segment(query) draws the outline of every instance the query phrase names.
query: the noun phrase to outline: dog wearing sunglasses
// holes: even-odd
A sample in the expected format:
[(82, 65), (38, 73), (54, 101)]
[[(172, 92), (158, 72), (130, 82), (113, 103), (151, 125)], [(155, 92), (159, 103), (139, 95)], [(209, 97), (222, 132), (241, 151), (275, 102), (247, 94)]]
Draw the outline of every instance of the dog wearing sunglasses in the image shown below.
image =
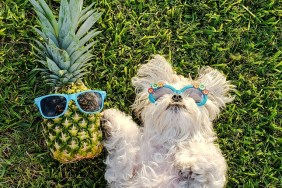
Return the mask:
[(108, 109), (103, 112), (103, 125), (106, 131), (107, 137), (104, 144), (108, 151), (108, 155), (105, 162), (107, 166), (105, 176), (108, 183), (109, 187), (132, 187), (137, 188), (145, 187), (176, 188), (180, 187), (199, 188), (220, 188), (225, 186), (226, 178), (227, 164), (218, 146), (214, 143), (217, 137), (213, 129), (212, 121), (217, 117), (220, 111), (227, 103), (232, 101), (233, 97), (229, 94), (234, 88), (222, 73), (209, 67), (203, 68), (199, 71), (199, 76), (194, 80), (190, 77), (184, 77), (175, 73), (170, 65), (165, 58), (159, 55), (155, 55), (153, 59), (146, 64), (142, 65), (138, 71), (137, 76), (132, 79), (133, 86), (135, 87), (137, 96), (132, 107), (136, 114), (142, 121), (142, 126), (138, 126), (131, 117), (116, 109)]

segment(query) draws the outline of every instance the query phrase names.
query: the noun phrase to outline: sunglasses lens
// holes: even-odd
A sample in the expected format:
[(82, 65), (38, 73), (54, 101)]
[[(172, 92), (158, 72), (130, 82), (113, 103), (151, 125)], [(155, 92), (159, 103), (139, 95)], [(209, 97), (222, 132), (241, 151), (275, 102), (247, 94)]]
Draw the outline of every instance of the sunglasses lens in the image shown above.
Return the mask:
[(67, 105), (67, 101), (65, 97), (61, 96), (50, 96), (43, 98), (40, 103), (42, 114), (47, 117), (54, 117), (62, 114), (64, 111)]
[(102, 107), (102, 101), (103, 103), (102, 97), (100, 93), (92, 92), (86, 92), (79, 95), (78, 95), (77, 99), (78, 105), (79, 103), (80, 108), (86, 112), (94, 112), (99, 111)]
[(197, 89), (193, 88), (191, 88), (187, 89), (184, 93), (183, 92), (184, 96), (187, 96), (194, 99), (197, 103), (202, 101), (203, 97), (203, 93)]
[(159, 88), (154, 91), (153, 94), (154, 99), (157, 100), (161, 97), (167, 94), (169, 94), (173, 95), (174, 93), (171, 89), (164, 87), (160, 88)]

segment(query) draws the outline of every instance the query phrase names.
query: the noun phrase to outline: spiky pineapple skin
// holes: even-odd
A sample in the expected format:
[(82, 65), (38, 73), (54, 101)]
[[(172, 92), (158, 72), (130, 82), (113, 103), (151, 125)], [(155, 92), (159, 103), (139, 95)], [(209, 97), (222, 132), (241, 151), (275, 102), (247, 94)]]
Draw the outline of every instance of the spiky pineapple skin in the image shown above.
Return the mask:
[[(89, 158), (93, 158), (101, 153), (102, 149), (102, 132), (100, 128), (100, 114), (86, 114), (80, 111), (76, 105), (72, 100), (68, 106), (66, 113), (58, 118), (52, 119), (43, 119), (42, 123), (43, 129), (43, 133), (46, 143), (52, 154), (54, 159), (55, 159), (62, 163), (68, 163), (75, 162), (80, 160)], [(89, 90), (81, 81), (75, 84), (71, 84), (65, 87), (58, 89), (57, 93), (66, 93), (70, 94), (79, 92)]]

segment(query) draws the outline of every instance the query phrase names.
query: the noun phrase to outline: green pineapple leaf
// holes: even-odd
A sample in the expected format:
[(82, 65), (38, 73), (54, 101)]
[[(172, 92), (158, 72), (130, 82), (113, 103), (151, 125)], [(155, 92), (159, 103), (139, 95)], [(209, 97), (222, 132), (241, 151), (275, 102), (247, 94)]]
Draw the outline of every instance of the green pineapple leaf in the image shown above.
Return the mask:
[(78, 26), (78, 22), (80, 17), (80, 12), (81, 14), (83, 4), (83, 0), (70, 0), (69, 4), (71, 16), (72, 24), (72, 28), (73, 26), (74, 30), (76, 30)]
[(35, 62), (39, 62), (40, 63), (45, 67), (47, 66), (47, 62), (42, 60), (35, 60)]
[[(39, 41), (35, 39), (32, 40), (35, 41), (40, 49), (41, 49), (45, 51), (47, 50), (45, 46)], [(42, 51), (42, 53), (43, 53), (43, 52)]]
[(73, 41), (72, 41), (69, 46), (68, 46), (66, 50), (70, 55), (70, 56), (76, 51), (79, 49), (78, 43), (75, 41), (77, 40)]
[(84, 14), (83, 13), (79, 19), (78, 24), (80, 25), (89, 17), (94, 13), (95, 13), (96, 10), (90, 10)]
[(63, 41), (61, 41), (61, 48), (66, 49), (68, 49), (70, 45), (74, 42), (74, 43), (78, 43), (77, 38), (76, 38), (74, 33), (68, 33), (66, 37), (65, 37)]
[(44, 0), (39, 0), (39, 3), (44, 11), (46, 16), (51, 24), (55, 32), (55, 36), (58, 36), (58, 24), (56, 20), (54, 15), (53, 15), (52, 11), (49, 7)]
[(79, 41), (79, 47), (81, 47), (85, 45), (90, 39), (95, 37), (96, 36), (101, 33), (101, 31), (97, 31), (95, 28), (93, 31), (91, 31), (84, 37)]
[(56, 35), (54, 33), (54, 29), (53, 29), (51, 24), (47, 18), (41, 13), (37, 11), (36, 11), (40, 21), (40, 26), (41, 24), (42, 31), (45, 35), (46, 37), (50, 39), (57, 45), (58, 45), (58, 41)]
[(70, 10), (69, 5), (67, 0), (61, 0), (61, 3), (59, 15), (59, 26), (60, 30), (59, 31), (59, 41), (61, 42), (63, 41), (65, 37), (69, 35), (69, 33), (76, 32), (73, 29), (72, 23)]
[(33, 5), (35, 10), (41, 12), (43, 15), (44, 13), (44, 11), (38, 3), (34, 0), (29, 0), (29, 2)]
[(80, 39), (87, 33), (100, 17), (101, 17), (102, 13), (94, 12), (96, 13), (94, 13), (86, 19), (86, 20), (81, 26), (78, 31), (77, 30), (76, 36)]
[(51, 75), (50, 73), (49, 78), (58, 80), (60, 77), (56, 75), (52, 74)]
[(75, 62), (79, 64), (81, 62), (76, 62), (77, 59), (87, 52), (88, 52), (88, 50), (97, 42), (95, 41), (88, 44), (88, 45), (83, 48), (81, 48), (75, 51), (71, 56), (71, 64), (73, 65)]
[(47, 38), (47, 37), (43, 32), (38, 29), (34, 27), (33, 28), (45, 41)]
[[(95, 2), (94, 2), (81, 11), (80, 16), (80, 17), (86, 14), (95, 4)], [(80, 23), (81, 23), (81, 22), (80, 21)]]
[[(77, 64), (81, 64), (76, 67), (78, 68), (82, 67), (86, 64), (87, 64), (88, 61), (92, 59), (90, 58), (92, 58), (95, 56), (90, 54), (92, 53), (88, 52), (86, 53), (81, 56), (75, 61), (74, 62), (72, 66), (77, 63)], [(71, 66), (70, 70), (74, 70), (76, 69), (72, 69), (72, 68)]]
[(65, 50), (57, 48), (56, 46), (52, 45), (48, 45), (47, 47), (46, 45), (49, 54), (49, 58), (53, 60), (59, 68), (67, 70), (70, 66), (70, 58), (68, 54)]
[[(43, 72), (44, 78), (48, 79), (47, 82), (51, 81), (50, 85), (59, 86), (68, 84), (71, 82), (75, 82), (87, 73), (85, 69), (92, 65), (88, 62), (93, 58), (92, 52), (92, 48), (96, 41), (88, 42), (101, 32), (96, 29), (91, 29), (94, 24), (103, 15), (95, 9), (92, 9), (95, 3), (92, 4), (83, 9), (83, 0), (61, 0), (61, 3), (58, 18), (57, 20), (49, 7), (44, 0), (29, 0), (34, 7), (35, 12), (37, 13), (39, 22), (41, 29), (34, 28), (35, 31), (42, 37), (44, 42), (36, 41), (38, 47), (33, 47), (37, 53), (38, 63), (42, 64), (45, 68), (39, 70)], [(47, 75), (56, 75), (51, 78)]]
[(60, 69), (54, 61), (47, 57), (46, 56), (47, 62), (47, 66), (49, 70), (57, 75), (59, 75), (59, 73)]
[(86, 63), (75, 63), (77, 64), (73, 64), (70, 68), (69, 70), (72, 72), (73, 72), (79, 68), (79, 67), (84, 65)]
[[(48, 70), (47, 70), (43, 68), (36, 68), (31, 71), (40, 71), (40, 73), (43, 77), (45, 72), (46, 73)], [(49, 75), (49, 74), (48, 73), (48, 75)]]
[(44, 52), (41, 51), (43, 50), (34, 45), (32, 45), (32, 46), (37, 53), (35, 54), (38, 58), (39, 56), (40, 61), (42, 58), (43, 60), (45, 56)]

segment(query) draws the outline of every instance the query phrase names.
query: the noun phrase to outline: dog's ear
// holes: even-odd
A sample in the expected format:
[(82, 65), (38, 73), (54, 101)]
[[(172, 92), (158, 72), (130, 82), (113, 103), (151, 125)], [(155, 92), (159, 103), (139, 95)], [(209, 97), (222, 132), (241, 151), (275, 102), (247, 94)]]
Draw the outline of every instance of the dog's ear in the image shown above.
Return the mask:
[(199, 70), (199, 76), (196, 82), (203, 83), (209, 92), (209, 100), (211, 100), (214, 104), (220, 108), (224, 107), (226, 103), (232, 102), (231, 101), (235, 98), (229, 93), (233, 90), (235, 90), (235, 86), (230, 83), (231, 82), (226, 80), (226, 76), (218, 71), (210, 67), (205, 67)]
[(147, 63), (142, 65), (139, 69), (136, 76), (132, 78), (132, 83), (133, 85), (139, 92), (145, 89), (146, 90), (149, 88), (152, 83), (155, 83), (159, 81), (163, 81), (165, 82), (172, 83), (177, 77), (172, 68), (171, 64), (167, 62), (167, 61), (163, 56), (159, 55), (154, 55), (152, 59)]

